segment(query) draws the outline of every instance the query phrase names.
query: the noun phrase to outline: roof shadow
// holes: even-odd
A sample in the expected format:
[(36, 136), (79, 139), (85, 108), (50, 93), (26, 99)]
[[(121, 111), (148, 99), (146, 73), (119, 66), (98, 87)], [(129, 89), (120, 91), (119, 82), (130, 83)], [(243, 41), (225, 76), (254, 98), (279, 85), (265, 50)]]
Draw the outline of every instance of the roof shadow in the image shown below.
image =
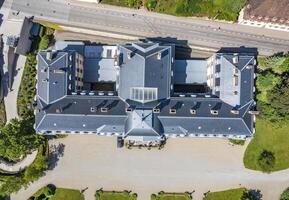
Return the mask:
[(175, 58), (178, 59), (191, 59), (191, 57), (192, 49), (190, 48), (187, 40), (182, 40), (178, 39), (175, 37), (147, 37), (149, 38), (141, 39), (139, 40), (142, 42), (146, 42), (150, 41), (155, 42), (162, 44), (170, 44), (175, 45)]

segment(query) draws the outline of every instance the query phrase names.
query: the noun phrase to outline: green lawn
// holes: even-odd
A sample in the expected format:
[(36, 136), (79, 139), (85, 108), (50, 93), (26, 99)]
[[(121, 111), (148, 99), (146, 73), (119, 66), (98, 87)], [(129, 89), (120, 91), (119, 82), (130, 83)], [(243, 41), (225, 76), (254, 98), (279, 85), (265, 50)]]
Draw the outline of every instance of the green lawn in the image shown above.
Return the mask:
[(49, 200), (69, 200), (67, 199), (72, 200), (84, 200), (84, 195), (80, 193), (80, 191), (79, 190), (67, 189), (61, 188), (57, 188), (56, 191), (55, 195)]
[(151, 200), (190, 200), (192, 199), (188, 193), (160, 193), (157, 195), (153, 194), (152, 196), (151, 194)]
[(96, 200), (135, 200), (137, 199), (137, 195), (135, 194), (130, 193), (126, 191), (121, 192), (111, 191), (106, 191), (98, 190), (96, 193)]
[(101, 3), (108, 4), (112, 5), (125, 7), (136, 8), (140, 8), (142, 4), (142, 0), (102, 0)]
[(105, 4), (110, 4), (120, 6), (139, 8), (142, 4), (150, 10), (152, 11), (174, 15), (179, 16), (205, 16), (210, 18), (214, 18), (224, 20), (233, 21), (237, 21), (238, 15), (240, 11), (245, 5), (247, 2), (247, 0), (102, 0), (101, 2)]
[(236, 189), (232, 189), (223, 191), (215, 192), (210, 192), (205, 198), (204, 196), (204, 200), (241, 200), (241, 198), (246, 190), (246, 188), (240, 188)]
[[(55, 193), (52, 197), (49, 198), (49, 200), (84, 200), (84, 195), (79, 192), (81, 191), (73, 189), (60, 188), (56, 188)], [(34, 195), (34, 197), (39, 197), (39, 196), (47, 191), (47, 187), (44, 187), (37, 191)]]
[(244, 158), (244, 163), (245, 167), (250, 169), (257, 170), (261, 170), (257, 163), (257, 159), (261, 152), (265, 149), (273, 152), (275, 156), (276, 160), (275, 166), (272, 171), (276, 171), (289, 168), (289, 124), (284, 123), (282, 127), (278, 127), (274, 126), (269, 122), (258, 118), (256, 124), (256, 132), (252, 140), (248, 146), (245, 153)]

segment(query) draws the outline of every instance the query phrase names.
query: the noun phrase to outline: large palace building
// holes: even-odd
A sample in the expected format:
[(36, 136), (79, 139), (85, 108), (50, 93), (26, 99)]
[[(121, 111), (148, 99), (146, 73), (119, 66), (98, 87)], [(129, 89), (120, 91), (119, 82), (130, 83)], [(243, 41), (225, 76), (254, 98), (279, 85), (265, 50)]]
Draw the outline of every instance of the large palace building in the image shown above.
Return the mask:
[(80, 42), (58, 42), (54, 51), (41, 51), (38, 55), (37, 78), (37, 106), (35, 110), (36, 120), (35, 128), (38, 133), (47, 134), (80, 134), (113, 135), (121, 137), (126, 140), (140, 142), (157, 142), (172, 137), (224, 137), (245, 139), (254, 133), (255, 110), (254, 91), (255, 93), (254, 80), (255, 76), (254, 71), (256, 61), (254, 56), (247, 53), (217, 53), (206, 60), (175, 60), (175, 45), (149, 42), (145, 43), (141, 42), (114, 46), (86, 45)]

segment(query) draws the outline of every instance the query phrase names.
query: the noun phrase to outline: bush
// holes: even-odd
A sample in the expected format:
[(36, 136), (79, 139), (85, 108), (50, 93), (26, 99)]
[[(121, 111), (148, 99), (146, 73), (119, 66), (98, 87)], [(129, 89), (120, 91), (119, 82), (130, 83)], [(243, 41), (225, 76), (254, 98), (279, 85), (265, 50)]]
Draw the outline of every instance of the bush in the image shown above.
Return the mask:
[(156, 6), (157, 2), (156, 0), (148, 0), (147, 2), (146, 0), (145, 7), (149, 10), (154, 10)]
[(271, 172), (273, 169), (275, 165), (275, 157), (273, 153), (269, 151), (265, 150), (259, 155), (258, 162), (258, 164), (260, 168), (261, 168), (263, 172)]
[(280, 200), (289, 200), (289, 188), (287, 188), (281, 195)]
[(151, 196), (151, 200), (157, 200), (157, 195), (156, 194), (152, 194)]
[(135, 8), (140, 8), (142, 5), (142, 1), (140, 0), (127, 0), (127, 3), (128, 7)]
[(236, 145), (244, 145), (245, 144), (245, 140), (241, 139), (235, 139), (229, 138), (229, 142)]
[(46, 35), (43, 36), (43, 38), (42, 36), (39, 44), (39, 48), (38, 46), (39, 50), (43, 50), (48, 48), (50, 43), (50, 36)]
[(41, 37), (43, 37), (46, 33), (46, 27), (40, 25), (39, 34), (37, 34)]
[(36, 66), (37, 62), (36, 57), (34, 54), (27, 55), (27, 56), (24, 70), (20, 86), (17, 99), (17, 107), (18, 113), (21, 118), (28, 119), (32, 119), (34, 118), (33, 107), (34, 101), (34, 97), (36, 94), (36, 87), (35, 89), (36, 83)]

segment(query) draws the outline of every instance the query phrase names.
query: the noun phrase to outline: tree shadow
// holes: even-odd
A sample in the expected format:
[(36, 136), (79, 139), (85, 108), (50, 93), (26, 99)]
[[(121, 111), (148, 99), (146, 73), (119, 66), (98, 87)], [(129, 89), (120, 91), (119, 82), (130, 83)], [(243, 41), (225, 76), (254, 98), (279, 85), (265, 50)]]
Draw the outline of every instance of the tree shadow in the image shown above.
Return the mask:
[(57, 164), (60, 159), (60, 157), (63, 157), (64, 155), (64, 153), (65, 145), (61, 143), (58, 144), (50, 145), (50, 150), (48, 162), (48, 170), (53, 170), (57, 165)]
[(263, 195), (262, 195), (260, 190), (250, 189), (248, 192), (249, 195), (253, 197), (252, 199), (257, 200), (262, 200), (263, 198), (262, 199)]

